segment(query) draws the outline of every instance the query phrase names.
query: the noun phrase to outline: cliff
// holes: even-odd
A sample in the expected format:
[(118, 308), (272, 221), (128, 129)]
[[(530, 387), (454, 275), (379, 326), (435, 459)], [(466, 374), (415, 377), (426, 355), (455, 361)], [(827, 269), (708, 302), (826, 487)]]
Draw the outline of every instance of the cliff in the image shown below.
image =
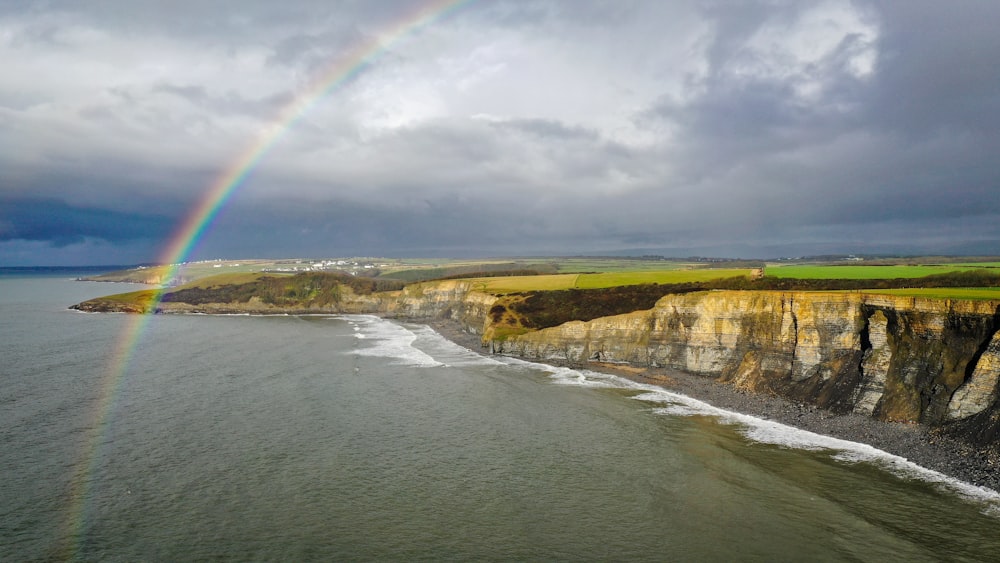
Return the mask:
[(939, 300), (846, 293), (743, 291), (712, 291), (662, 297), (653, 309), (583, 322), (576, 322), (491, 342), (493, 352), (543, 360), (624, 362), (632, 365), (670, 368), (712, 377), (748, 391), (773, 394), (840, 412), (858, 412), (883, 420), (919, 422), (932, 426), (949, 425), (981, 443), (997, 441), (1000, 424), (998, 385), (1000, 378), (1000, 304), (994, 301)]
[[(880, 420), (914, 422), (951, 429), (979, 445), (1000, 443), (1000, 303), (996, 301), (942, 300), (842, 292), (766, 291), (704, 291), (663, 296), (649, 309), (530, 331), (514, 327), (508, 305), (522, 297), (500, 297), (480, 292), (466, 279), (412, 284), (396, 291), (360, 291), (341, 285), (317, 298), (315, 288), (301, 284), (293, 289), (313, 297), (267, 303), (259, 294), (245, 295), (228, 303), (168, 301), (158, 303), (157, 313), (329, 314), (334, 313), (374, 314), (419, 320), (454, 319), (467, 331), (479, 335), (492, 352), (538, 360), (619, 362), (641, 367), (674, 369), (713, 378), (749, 392), (770, 394), (840, 412), (862, 413)], [(84, 311), (136, 311), (135, 300), (123, 300), (97, 299), (74, 306)]]

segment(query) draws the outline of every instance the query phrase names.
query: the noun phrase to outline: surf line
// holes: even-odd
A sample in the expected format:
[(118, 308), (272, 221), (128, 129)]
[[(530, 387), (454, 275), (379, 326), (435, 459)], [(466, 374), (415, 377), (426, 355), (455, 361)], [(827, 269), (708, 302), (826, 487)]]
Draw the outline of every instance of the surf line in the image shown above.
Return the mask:
[(165, 292), (167, 282), (175, 277), (182, 264), (204, 236), (222, 208), (276, 144), (297, 122), (327, 95), (360, 74), (396, 43), (417, 31), (440, 21), (477, 0), (431, 0), (421, 4), (371, 39), (361, 43), (333, 63), (277, 114), (271, 125), (265, 128), (240, 155), (209, 187), (169, 240), (158, 261), (166, 266), (163, 278), (164, 285), (154, 291), (146, 313), (129, 315), (112, 352), (99, 385), (98, 399), (79, 462), (74, 472), (68, 498), (70, 504), (64, 558), (69, 559), (79, 556), (86, 536), (88, 516), (93, 509), (91, 495), (101, 459), (101, 449), (112, 440), (113, 415), (127, 370), (141, 343), (141, 338)]

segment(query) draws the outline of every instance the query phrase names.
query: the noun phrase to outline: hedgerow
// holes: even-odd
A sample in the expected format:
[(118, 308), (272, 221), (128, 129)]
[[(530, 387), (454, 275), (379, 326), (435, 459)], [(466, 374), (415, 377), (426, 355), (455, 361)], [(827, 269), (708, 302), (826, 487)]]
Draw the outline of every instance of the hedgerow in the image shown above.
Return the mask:
[(311, 272), (298, 274), (291, 276), (264, 276), (256, 280), (240, 284), (231, 284), (209, 287), (196, 287), (181, 289), (167, 293), (162, 297), (162, 302), (178, 302), (196, 305), (211, 303), (244, 303), (257, 296), (262, 302), (278, 306), (323, 306), (338, 302), (341, 297), (341, 288), (345, 286), (350, 288), (355, 294), (366, 295), (376, 292), (402, 289), (405, 284), (397, 280), (377, 279), (353, 276), (346, 274)]

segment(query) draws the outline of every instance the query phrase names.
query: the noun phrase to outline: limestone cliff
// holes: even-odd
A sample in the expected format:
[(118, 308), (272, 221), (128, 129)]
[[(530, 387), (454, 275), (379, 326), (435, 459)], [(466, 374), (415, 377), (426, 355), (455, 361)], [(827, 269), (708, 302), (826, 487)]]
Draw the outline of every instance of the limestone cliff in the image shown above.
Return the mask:
[(712, 291), (664, 297), (650, 310), (563, 325), (492, 342), (494, 352), (544, 360), (584, 361), (589, 359), (670, 368), (712, 377), (749, 391), (771, 393), (841, 412), (854, 411), (886, 420), (913, 421), (937, 426), (980, 418), (993, 423), (980, 439), (995, 440), (1000, 412), (997, 383), (1000, 378), (1000, 306), (997, 302), (940, 300), (845, 293), (745, 291)]
[[(345, 286), (321, 305), (283, 306), (265, 303), (258, 295), (228, 303), (161, 302), (156, 312), (327, 314), (334, 313), (375, 314), (421, 320), (448, 318), (458, 321), (467, 331), (480, 335), (492, 352), (541, 360), (624, 362), (634, 366), (671, 368), (714, 378), (750, 392), (767, 393), (841, 412), (856, 412), (883, 420), (908, 421), (953, 428), (979, 443), (998, 443), (1000, 432), (1000, 302), (926, 299), (846, 292), (710, 291), (666, 295), (650, 309), (522, 333), (496, 330), (505, 317), (490, 314), (501, 298), (478, 291), (467, 279), (412, 284), (399, 291), (357, 292)], [(92, 300), (75, 307), (95, 311), (139, 311), (120, 296), (116, 299)]]

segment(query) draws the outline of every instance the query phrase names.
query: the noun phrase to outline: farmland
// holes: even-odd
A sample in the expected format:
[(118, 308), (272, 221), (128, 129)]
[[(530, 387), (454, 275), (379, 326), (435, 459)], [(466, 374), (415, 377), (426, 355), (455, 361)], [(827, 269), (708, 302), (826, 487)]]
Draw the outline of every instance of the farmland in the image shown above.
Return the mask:
[(679, 270), (627, 272), (608, 272), (596, 274), (580, 274), (575, 287), (583, 289), (592, 289), (631, 285), (656, 283), (661, 284), (671, 284), (700, 282), (731, 277), (746, 276), (750, 273), (750, 269), (679, 269)]
[(809, 265), (769, 266), (766, 271), (768, 277), (803, 279), (849, 279), (853, 280), (878, 279), (918, 278), (930, 275), (979, 269), (984, 268), (984, 264), (950, 264), (946, 265)]
[[(469, 260), (429, 259), (341, 259), (348, 264), (364, 263), (368, 269), (356, 272), (359, 277), (370, 275), (389, 282), (414, 283), (437, 279), (465, 277), (472, 280), (478, 290), (499, 294), (570, 290), (593, 290), (617, 287), (656, 284), (664, 286), (694, 284), (705, 289), (846, 290), (949, 299), (999, 299), (1000, 290), (991, 279), (1000, 275), (1000, 262), (934, 258), (885, 260), (874, 263), (850, 262), (772, 262), (767, 264), (765, 280), (750, 281), (751, 266), (762, 264), (743, 261), (717, 262), (702, 260), (670, 260), (653, 257), (635, 258), (599, 257), (553, 257)], [(266, 270), (270, 276), (315, 269), (314, 260), (244, 260), (240, 261), (210, 261), (186, 264), (179, 270), (186, 286), (206, 289), (254, 282)], [(147, 275), (152, 280), (167, 273), (165, 266), (150, 266), (93, 278), (120, 281)]]
[(977, 300), (1000, 300), (1000, 287), (977, 287), (975, 288), (916, 288), (873, 290), (866, 291), (865, 293), (894, 295), (898, 296), (917, 297), (932, 299), (954, 299)]
[(481, 278), (474, 280), (482, 290), (499, 294), (529, 291), (549, 291), (569, 289), (595, 289), (646, 284), (674, 284), (700, 282), (730, 277), (747, 276), (750, 271), (745, 269), (678, 269), (654, 271), (624, 271), (597, 273), (565, 274), (493, 278)]

